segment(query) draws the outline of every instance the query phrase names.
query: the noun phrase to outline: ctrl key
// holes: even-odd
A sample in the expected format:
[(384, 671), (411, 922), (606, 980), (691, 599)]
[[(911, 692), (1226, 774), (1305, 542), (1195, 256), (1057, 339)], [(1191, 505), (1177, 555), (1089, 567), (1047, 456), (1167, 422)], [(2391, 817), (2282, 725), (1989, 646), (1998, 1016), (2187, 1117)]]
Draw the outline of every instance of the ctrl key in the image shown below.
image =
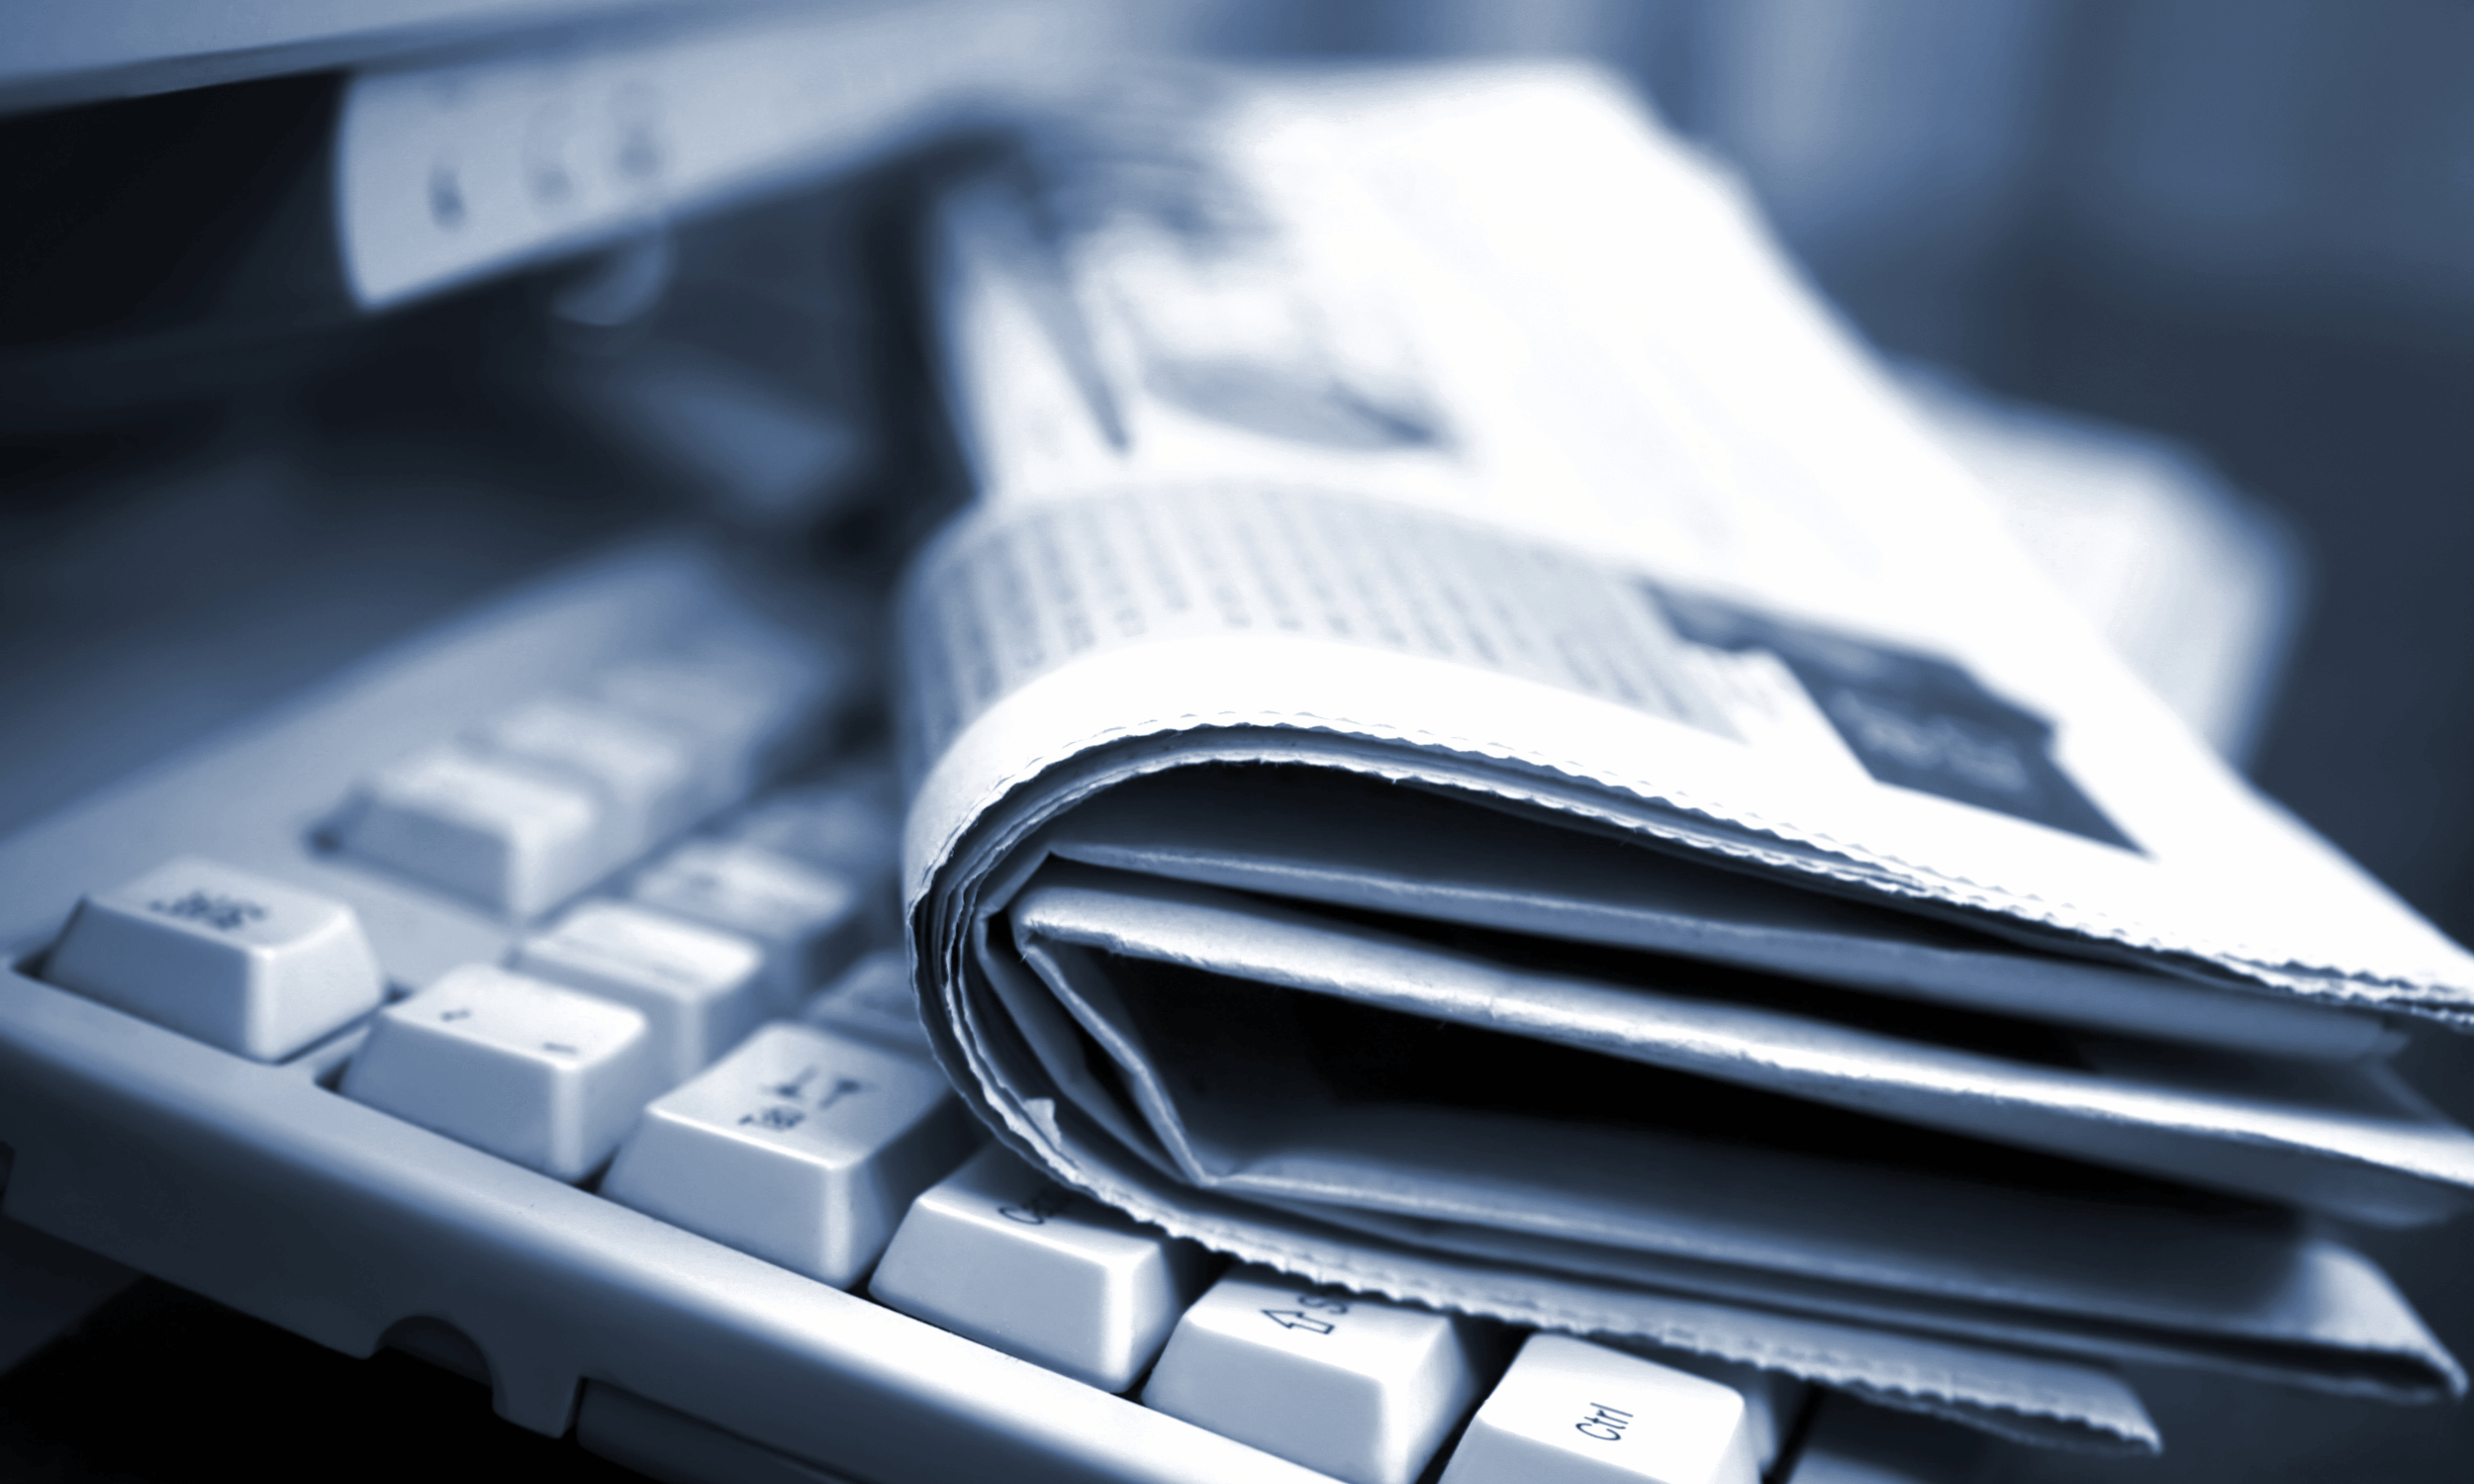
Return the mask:
[(79, 903), (43, 968), (48, 981), (238, 1055), (269, 1063), (289, 1056), (376, 1007), (384, 993), (378, 963), (350, 906), (211, 861), (183, 857)]
[(1440, 1484), (1758, 1484), (1760, 1464), (1757, 1420), (1743, 1393), (1718, 1382), (1567, 1336), (1542, 1333), (1532, 1336), (1466, 1433)]
[(340, 1089), (348, 1097), (563, 1181), (578, 1181), (610, 1156), (646, 1101), (661, 1090), (661, 1069), (644, 1016), (636, 1010), (478, 963), (451, 970), (427, 989), (382, 1011), (347, 1070)]

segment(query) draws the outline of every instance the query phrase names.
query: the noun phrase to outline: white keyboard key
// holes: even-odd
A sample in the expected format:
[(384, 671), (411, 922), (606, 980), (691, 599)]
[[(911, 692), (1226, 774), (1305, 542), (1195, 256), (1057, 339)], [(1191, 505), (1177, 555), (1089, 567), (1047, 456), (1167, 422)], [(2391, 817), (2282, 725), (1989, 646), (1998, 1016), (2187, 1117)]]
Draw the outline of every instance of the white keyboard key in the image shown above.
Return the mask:
[(768, 989), (774, 1007), (786, 1010), (841, 965), (854, 951), (863, 926), (858, 895), (847, 881), (752, 847), (717, 841), (692, 841), (675, 849), (636, 878), (629, 894), (644, 905), (752, 938), (766, 949)]
[(1179, 1323), (1142, 1395), (1145, 1405), (1353, 1484), (1412, 1484), (1476, 1395), (1475, 1329), (1465, 1320), (1304, 1285), (1265, 1268), (1246, 1267), (1224, 1276)]
[(729, 1056), (649, 1106), (602, 1184), (601, 1194), (678, 1226), (841, 1288), (853, 1284), (877, 1257), (913, 1196), (969, 1154), (976, 1129), (934, 1067), (809, 1027), (779, 1023), (763, 1027)]
[(1761, 1466), (1755, 1427), (1744, 1394), (1719, 1382), (1568, 1336), (1540, 1333), (1530, 1337), (1515, 1361), (1474, 1418), (1442, 1478), (1442, 1484), (1759, 1484)]
[(920, 1021), (918, 997), (912, 983), (907, 953), (901, 949), (888, 949), (866, 954), (804, 1007), (799, 1018), (809, 1023), (924, 1057), (932, 1055), (928, 1036)]
[(1001, 1147), (993, 1146), (914, 1201), (869, 1286), (878, 1302), (1104, 1390), (1122, 1393), (1151, 1364), (1185, 1308), (1206, 1280), (1211, 1258), (1194, 1244), (1174, 1241), (1052, 1181)]
[(631, 1008), (486, 965), (466, 965), (380, 1013), (342, 1079), (344, 1095), (561, 1180), (578, 1181), (603, 1162), (661, 1084), (645, 1018)]
[(698, 750), (696, 805), (708, 813), (745, 796), (776, 761), (812, 699), (812, 682), (800, 674), (753, 659), (719, 654), (631, 662), (601, 673), (588, 688), (597, 698), (688, 735)]
[(484, 750), (545, 767), (596, 792), (602, 802), (608, 858), (615, 862), (635, 858), (694, 822), (696, 754), (687, 738), (618, 707), (573, 697), (551, 696), (503, 714), (477, 728), (475, 739)]
[(872, 787), (872, 780), (853, 778), (783, 790), (754, 803), (728, 827), (729, 837), (866, 883), (893, 876), (900, 848), (898, 807), (883, 788)]
[(571, 908), (549, 931), (527, 939), (518, 950), (511, 966), (519, 972), (630, 1006), (645, 1015), (666, 1087), (682, 1082), (736, 1044), (762, 1019), (764, 954), (758, 945), (742, 937), (696, 925), (629, 903), (595, 900)]
[(1658, 1355), (1659, 1363), (1728, 1386), (1744, 1397), (1747, 1408), (1747, 1425), (1753, 1437), (1758, 1469), (1765, 1475), (1776, 1459), (1785, 1437), (1809, 1397), (1809, 1387), (1789, 1375), (1742, 1364), (1678, 1352)]
[(86, 895), (75, 909), (44, 971), (49, 981), (234, 1053), (261, 1061), (279, 1061), (375, 1008), (384, 996), (384, 981), (377, 961), (350, 906), (211, 861), (183, 857), (110, 890)]
[(554, 906), (620, 863), (609, 855), (596, 800), (590, 791), (508, 761), (485, 758), (459, 747), (440, 745), (383, 769), (364, 786), (340, 832), (344, 850), (505, 914), (525, 919)]

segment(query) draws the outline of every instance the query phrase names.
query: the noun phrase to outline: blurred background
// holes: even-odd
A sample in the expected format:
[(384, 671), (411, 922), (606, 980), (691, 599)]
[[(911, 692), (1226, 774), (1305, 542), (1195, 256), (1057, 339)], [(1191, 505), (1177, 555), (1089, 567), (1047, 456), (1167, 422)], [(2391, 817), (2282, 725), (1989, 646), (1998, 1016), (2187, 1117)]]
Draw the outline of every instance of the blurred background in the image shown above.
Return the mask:
[[(1586, 55), (1634, 80), (1667, 121), (1739, 169), (1807, 272), (1858, 332), (1939, 393), (2093, 435), (2220, 502), (2274, 598), (2246, 695), (2215, 732), (2260, 784), (2462, 942), (2474, 929), (2474, 4), (2435, 0), (1263, 0), (1143, 9), (1143, 41), (1225, 56), (1359, 59)], [(898, 172), (858, 175), (430, 299), (372, 324), (338, 310), (333, 261), (282, 246), (333, 109), (335, 78), (316, 71), (0, 119), (0, 827), (8, 830), (600, 534), (680, 507), (853, 571), (889, 563), (905, 526), (886, 510), (929, 456), (901, 300), (876, 290), (903, 191)], [(2474, 1438), (2463, 1409), (2404, 1412), (2155, 1373), (2139, 1377), (2175, 1450), (2143, 1466), (2005, 1453), (2006, 1478), (2460, 1478)], [(2474, 1289), (2462, 1229), (2369, 1241), (2459, 1355), (2474, 1354)], [(2407, 1071), (2461, 1119), (2474, 1121), (2474, 1055), (2428, 1037)]]

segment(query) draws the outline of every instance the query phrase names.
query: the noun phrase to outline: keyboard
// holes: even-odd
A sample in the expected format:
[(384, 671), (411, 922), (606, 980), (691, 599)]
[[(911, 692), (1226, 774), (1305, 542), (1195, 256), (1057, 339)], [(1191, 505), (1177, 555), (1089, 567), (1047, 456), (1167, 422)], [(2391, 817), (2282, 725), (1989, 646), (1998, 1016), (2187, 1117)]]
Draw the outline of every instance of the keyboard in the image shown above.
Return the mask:
[(1054, 1184), (986, 1138), (926, 1052), (899, 933), (898, 808), (855, 595), (733, 560), (674, 533), (596, 557), (370, 660), (318, 691), (0, 842), (0, 1174), (9, 1218), (355, 1356), (393, 1348), (488, 1383), (500, 1415), (663, 1480), (1349, 1480), (1351, 1484), (1961, 1479), (1981, 1452), (1975, 1435), (1796, 1386), (1781, 1376), (1474, 1322), (1226, 1263)]

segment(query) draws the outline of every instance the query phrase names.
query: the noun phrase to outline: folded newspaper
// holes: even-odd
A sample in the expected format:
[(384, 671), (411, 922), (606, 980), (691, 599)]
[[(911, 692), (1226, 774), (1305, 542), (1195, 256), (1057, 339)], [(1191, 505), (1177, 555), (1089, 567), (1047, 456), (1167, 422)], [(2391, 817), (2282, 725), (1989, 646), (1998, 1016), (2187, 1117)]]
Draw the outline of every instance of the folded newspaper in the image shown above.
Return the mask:
[(2102, 1449), (2158, 1445), (2116, 1361), (2182, 1363), (2404, 1402), (2461, 1394), (2463, 1371), (2343, 1230), (2443, 1220), (2474, 1193), (2474, 1144), (2390, 1070), (2406, 1020), (2474, 1027), (2474, 960), (2229, 771), (2139, 683), (2002, 531), (1985, 499), (1781, 259), (1738, 188), (1593, 71), (1527, 65), (1419, 72), (1131, 78), (947, 194), (932, 238), (949, 390), (978, 500), (913, 565), (904, 597), (907, 920), (928, 1031), (947, 1069), (1002, 1141), (1070, 1185), (1211, 1249), (1349, 1287), (1514, 1322), (1748, 1361), (2034, 1440)]

